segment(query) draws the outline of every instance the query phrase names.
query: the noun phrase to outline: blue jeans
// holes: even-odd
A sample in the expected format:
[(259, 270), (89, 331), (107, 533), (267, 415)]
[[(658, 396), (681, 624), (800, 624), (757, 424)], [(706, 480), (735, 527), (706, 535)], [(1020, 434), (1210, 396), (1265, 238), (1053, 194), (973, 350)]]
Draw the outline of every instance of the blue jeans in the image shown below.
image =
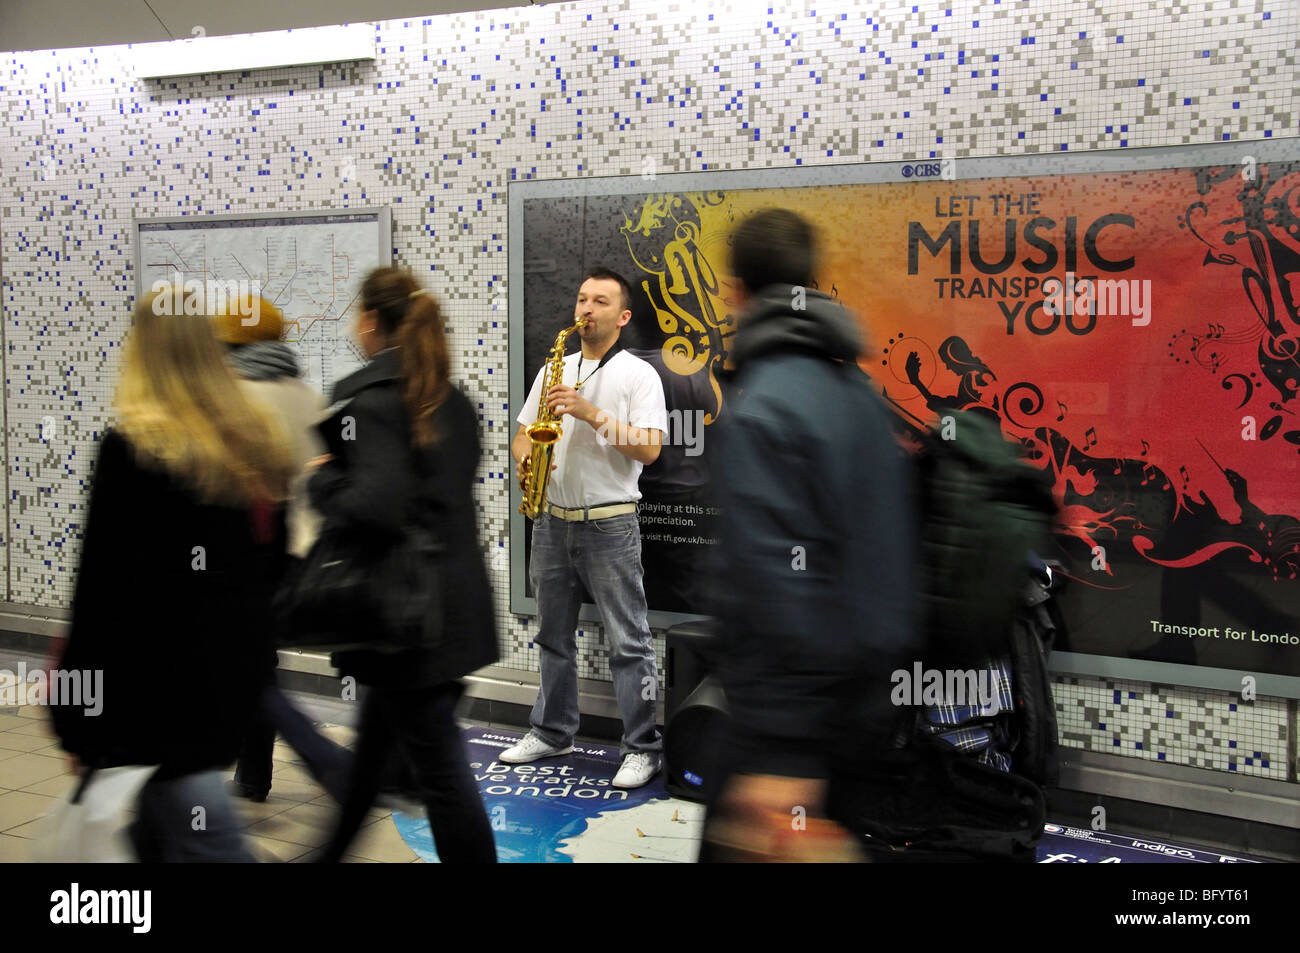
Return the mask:
[(622, 753), (662, 750), (662, 740), (656, 728), (657, 669), (644, 592), (639, 525), (635, 513), (591, 521), (566, 522), (544, 513), (534, 522), (529, 573), (538, 604), (540, 630), (533, 641), (540, 649), (540, 688), (530, 719), (533, 732), (548, 744), (561, 747), (571, 744), (579, 725), (576, 629), (584, 586), (598, 607), (609, 647), (614, 688), (623, 723)]

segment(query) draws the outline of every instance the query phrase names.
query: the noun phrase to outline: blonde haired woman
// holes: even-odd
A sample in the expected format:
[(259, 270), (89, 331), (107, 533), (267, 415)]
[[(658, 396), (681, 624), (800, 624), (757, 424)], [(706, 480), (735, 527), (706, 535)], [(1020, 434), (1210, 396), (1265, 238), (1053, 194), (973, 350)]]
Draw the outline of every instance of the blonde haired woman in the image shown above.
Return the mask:
[[(272, 416), (244, 396), (227, 366), (209, 317), (160, 314), (169, 298), (166, 290), (140, 300), (125, 345), (124, 364), (115, 402), (116, 424), (104, 433), (93, 474), (69, 637), (60, 668), (102, 670), (105, 701), (98, 717), (70, 705), (52, 709), (62, 746), (89, 768), (123, 765), (161, 765), (141, 794), (132, 838), (142, 861), (251, 861), (242, 843), (238, 821), (224, 791), (220, 770), (235, 760), (246, 720), (253, 711), (270, 647), (270, 600), (281, 573), (285, 547), (283, 503), (292, 469), (289, 441)], [(194, 830), (195, 807), (204, 808), (204, 830)]]

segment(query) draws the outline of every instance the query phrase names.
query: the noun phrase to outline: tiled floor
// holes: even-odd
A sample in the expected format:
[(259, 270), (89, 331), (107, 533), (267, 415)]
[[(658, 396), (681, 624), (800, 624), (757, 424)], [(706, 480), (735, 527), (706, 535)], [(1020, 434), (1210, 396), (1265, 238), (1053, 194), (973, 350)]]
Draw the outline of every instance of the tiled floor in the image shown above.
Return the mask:
[[(41, 835), (44, 816), (74, 784), (70, 761), (59, 748), (43, 706), (0, 703), (0, 863), (31, 862), (31, 844)], [(263, 862), (306, 862), (314, 859), (332, 830), (336, 808), (331, 798), (314, 782), (293, 750), (279, 740), (275, 745), (272, 792), (263, 804), (236, 799), (250, 850)], [(565, 837), (558, 851), (575, 862), (693, 862), (703, 819), (702, 806), (677, 799), (664, 799), (661, 793), (646, 803), (596, 816), (582, 835)], [(422, 859), (403, 838), (391, 810), (372, 810), (345, 859), (356, 863), (423, 863)], [(291, 699), (334, 741), (351, 747), (356, 705), (291, 692)], [(412, 805), (409, 816), (398, 819), (414, 844), (424, 844), (425, 857), (433, 858), (426, 825), (419, 829), (424, 811)], [(1076, 840), (1050, 846), (1045, 836), (1039, 860), (1057, 850), (1056, 858), (1074, 857), (1080, 849)], [(495, 757), (490, 751), (470, 750), (471, 758)], [(518, 814), (511, 813), (510, 823), (520, 823)], [(519, 735), (498, 727), (494, 733)], [(600, 775), (601, 767), (582, 769)], [(617, 761), (603, 766), (612, 772)], [(8, 672), (0, 667), (0, 680)], [(534, 822), (523, 816), (525, 826)], [(0, 684), (0, 700), (6, 697)]]
[[(75, 776), (49, 725), (46, 707), (25, 705), (0, 705), (0, 863), (30, 862), (30, 844), (40, 833), (42, 817), (71, 786)], [(276, 741), (272, 793), (261, 805), (237, 799), (238, 808), (246, 822), (245, 831), (248, 844), (260, 860), (271, 862), (302, 862), (312, 860), (332, 829), (335, 804), (304, 769), (292, 748)], [(397, 832), (389, 810), (374, 810), (353, 843), (346, 861), (366, 863), (422, 863)], [(340, 744), (351, 744), (353, 728), (333, 724), (322, 731)], [(320, 719), (319, 703), (308, 702), (302, 705)], [(321, 720), (349, 720), (342, 711)]]
[[(44, 815), (70, 790), (75, 780), (69, 759), (60, 749), (48, 720), (47, 707), (10, 703), (24, 700), (18, 693), (4, 694), (6, 685), (0, 684), (0, 827), (0, 863), (31, 862), (31, 844), (41, 836)], [(275, 745), (272, 791), (265, 803), (234, 800), (244, 820), (247, 843), (258, 859), (267, 862), (304, 862), (313, 860), (331, 833), (337, 806), (305, 769), (296, 752), (279, 739)], [(614, 833), (613, 826), (564, 848), (565, 855), (583, 862), (692, 861), (703, 810), (696, 804), (675, 800), (657, 802), (653, 811), (620, 816), (626, 823)], [(391, 810), (373, 810), (349, 849), (348, 862), (421, 863), (425, 861), (400, 835)], [(291, 700), (315, 722), (321, 732), (339, 744), (352, 746), (357, 705), (306, 694), (290, 693)], [(403, 829), (419, 843), (429, 841), (422, 808), (411, 804)], [(664, 828), (663, 857), (646, 855), (646, 844), (655, 839), (654, 823)], [(14, 680), (16, 661), (0, 666), (0, 679)], [(27, 659), (29, 671), (40, 665), (40, 659)], [(605, 766), (612, 773), (617, 762)]]

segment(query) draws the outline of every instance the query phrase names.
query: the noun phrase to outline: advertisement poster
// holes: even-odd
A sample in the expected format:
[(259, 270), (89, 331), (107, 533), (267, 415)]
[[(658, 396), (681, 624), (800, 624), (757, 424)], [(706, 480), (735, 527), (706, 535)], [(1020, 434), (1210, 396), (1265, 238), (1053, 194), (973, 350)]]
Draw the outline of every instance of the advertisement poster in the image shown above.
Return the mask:
[[(626, 790), (614, 788), (611, 783), (621, 761), (618, 744), (579, 743), (572, 754), (521, 765), (507, 765), (496, 760), (501, 751), (519, 742), (520, 733), (475, 726), (461, 729), (493, 834), (500, 863), (694, 863), (703, 822), (703, 805), (667, 797), (661, 776), (640, 788)], [(439, 857), (424, 813), (406, 814), (399, 811), (392, 815), (399, 834), (423, 861), (436, 862)]]
[(1070, 581), (1062, 602), (1072, 629), (1058, 651), (1300, 676), (1300, 163), (1244, 157), (1222, 164), (1138, 170), (947, 179), (938, 163), (905, 166), (897, 182), (526, 198), (522, 201), (524, 350), (511, 366), (527, 388), (560, 328), (569, 325), (584, 268), (603, 264), (625, 275), (636, 294), (624, 344), (657, 367), (668, 399), (671, 444), (642, 477), (643, 560), (651, 610), (708, 612), (708, 555), (715, 528), (708, 492), (710, 433), (727, 419), (726, 354), (741, 316), (731, 303), (727, 240), (734, 224), (763, 207), (789, 207), (815, 224), (823, 254), (815, 286), (859, 315), (866, 343), (861, 361), (903, 429), (940, 426), (945, 414), (962, 409), (990, 415), (1053, 480), (1061, 517), (1048, 557), (1065, 564)]
[[(609, 784), (619, 766), (618, 745), (579, 744), (571, 754), (526, 765), (504, 765), (495, 756), (519, 740), (519, 732), (474, 726), (461, 729), (492, 831), (500, 863), (694, 863), (697, 857), (706, 814), (702, 804), (666, 796), (661, 777), (641, 788), (622, 792)], [(1234, 854), (1111, 831), (1098, 831), (1048, 822), (1037, 848), (1036, 861), (1043, 863), (1253, 863), (1260, 861)], [(391, 816), (400, 836), (421, 860), (436, 863), (439, 859), (426, 816), (411, 805), (410, 813), (399, 809)]]

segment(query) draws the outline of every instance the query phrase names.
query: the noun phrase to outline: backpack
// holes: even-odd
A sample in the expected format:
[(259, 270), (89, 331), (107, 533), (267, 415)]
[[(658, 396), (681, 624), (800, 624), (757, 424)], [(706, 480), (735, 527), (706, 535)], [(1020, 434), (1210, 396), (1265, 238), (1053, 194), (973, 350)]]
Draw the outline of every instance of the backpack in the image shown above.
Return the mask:
[(942, 742), (917, 738), (909, 748), (880, 752), (850, 761), (828, 782), (827, 814), (856, 834), (873, 861), (920, 862), (962, 860), (1033, 862), (1046, 817), (1046, 803), (1042, 789), (1027, 779), (976, 762)]
[(1056, 786), (1059, 781), (1058, 746), (1058, 723), (1047, 660), (1057, 637), (1064, 635), (1064, 623), (1054, 595), (1064, 576), (1051, 572), (1029, 583), (1012, 628), (1010, 657), (1013, 674), (1013, 691), (1015, 726), (1018, 737), (1013, 752), (1012, 771), (1043, 787)]
[(1018, 776), (1040, 787), (1055, 787), (1059, 782), (1058, 725), (1048, 660), (1054, 640), (1064, 632), (1059, 609), (1052, 595), (1063, 576), (1042, 576), (1030, 581), (1011, 625), (1007, 651), (983, 663), (998, 684), (999, 710), (991, 715), (978, 704), (945, 704), (924, 706), (912, 719), (901, 719), (895, 741), (902, 748), (920, 739), (943, 740), (961, 751), (963, 757)]
[(1022, 607), (1031, 553), (1045, 550), (1056, 508), (1048, 475), (1020, 457), (1019, 448), (1004, 437), (997, 419), (976, 410), (944, 414), (937, 431), (923, 434), (921, 452), (916, 460), (918, 529), (918, 617), (925, 653), (922, 658), (926, 669), (976, 669), (1007, 653), (1017, 607)]
[(877, 860), (928, 860), (971, 859), (1033, 862), (1046, 815), (1041, 785), (1055, 778), (1056, 721), (1039, 622), (1047, 618), (1046, 595), (1036, 594), (1030, 555), (1045, 548), (1056, 509), (1048, 476), (1022, 459), (1015, 444), (1004, 438), (998, 419), (979, 411), (944, 414), (937, 432), (924, 432), (915, 465), (918, 530), (917, 616), (924, 669), (978, 669), (1010, 664), (1014, 710), (997, 716), (1015, 736), (1010, 773), (979, 762), (969, 752), (916, 729), (918, 712), (901, 720), (900, 749), (851, 761), (829, 794), (839, 815)]

